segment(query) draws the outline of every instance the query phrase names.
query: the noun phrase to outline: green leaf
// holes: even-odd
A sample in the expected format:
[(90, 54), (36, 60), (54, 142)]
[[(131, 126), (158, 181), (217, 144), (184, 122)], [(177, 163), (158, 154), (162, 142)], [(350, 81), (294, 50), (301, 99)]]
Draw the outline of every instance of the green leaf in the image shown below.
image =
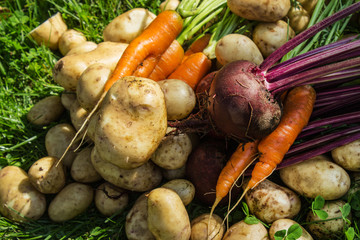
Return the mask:
[(288, 230), (287, 237), (286, 239), (290, 240), (294, 240), (300, 238), (302, 234), (302, 230), (299, 224), (293, 224)]
[(318, 210), (323, 208), (325, 204), (325, 199), (321, 196), (317, 196), (314, 200), (312, 205), (314, 210)]
[(353, 227), (348, 228), (345, 232), (345, 235), (347, 240), (353, 240), (355, 236), (355, 232)]
[(321, 219), (323, 220), (327, 219), (328, 215), (329, 214), (325, 211), (320, 209), (321, 210), (314, 210), (315, 214)]
[(274, 239), (277, 240), (283, 240), (286, 235), (286, 230), (281, 230), (277, 231), (274, 235)]
[(244, 213), (246, 214), (244, 215), (249, 215), (249, 209), (246, 203), (244, 202), (242, 202), (243, 208), (242, 208)]
[(349, 215), (351, 211), (351, 207), (349, 203), (347, 203), (341, 208), (340, 209), (342, 213), (343, 218), (345, 218)]
[(259, 221), (255, 216), (249, 215), (245, 217), (244, 222), (251, 225), (253, 224), (257, 224)]

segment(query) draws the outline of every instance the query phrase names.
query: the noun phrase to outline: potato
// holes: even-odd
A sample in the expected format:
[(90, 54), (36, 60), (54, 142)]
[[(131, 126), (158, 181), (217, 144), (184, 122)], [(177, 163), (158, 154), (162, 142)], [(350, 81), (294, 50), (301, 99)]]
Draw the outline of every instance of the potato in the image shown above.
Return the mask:
[(35, 104), (30, 110), (27, 114), (27, 118), (29, 122), (35, 125), (44, 126), (42, 125), (47, 125), (58, 120), (59, 120), (65, 109), (64, 108), (61, 102), (61, 98), (58, 96), (50, 96), (44, 98)]
[(244, 240), (265, 240), (269, 239), (267, 230), (260, 222), (255, 224), (249, 224), (245, 223), (242, 219), (242, 221), (236, 223), (231, 226), (226, 232), (223, 238), (223, 240), (235, 240), (239, 239)]
[(68, 30), (64, 32), (61, 36), (59, 40), (59, 49), (62, 55), (64, 56), (73, 48), (87, 41), (87, 40), (84, 34), (76, 30), (72, 29), (68, 29)]
[[(339, 208), (345, 206), (345, 202), (341, 200), (335, 200), (333, 201), (327, 201), (322, 209), (328, 214), (327, 219), (338, 218), (340, 219), (335, 219), (327, 221), (323, 221), (312, 223), (307, 226), (309, 231), (315, 239), (334, 239), (335, 235), (339, 237), (335, 239), (340, 239), (343, 234), (343, 230), (345, 226), (345, 222), (342, 218), (342, 214)], [(308, 222), (318, 221), (321, 220), (318, 216), (314, 215), (312, 211), (309, 211), (307, 215), (306, 220)]]
[(360, 172), (360, 139), (336, 148), (331, 151), (331, 155), (335, 163), (336, 163), (346, 170)]
[(181, 80), (175, 79), (165, 79), (167, 80), (157, 81), (164, 93), (167, 113), (168, 120), (179, 120), (184, 118), (188, 116), (193, 110), (196, 104), (196, 97), (194, 92), (192, 88), (188, 84)]
[(215, 54), (217, 59), (220, 64), (225, 65), (228, 63), (239, 60), (246, 60), (254, 63), (258, 65), (262, 63), (264, 59), (259, 49), (256, 45), (250, 38), (246, 36), (241, 34), (237, 34), (233, 33), (234, 34), (229, 34), (220, 39), (216, 45)]
[[(191, 221), (191, 235), (190, 239), (193, 240), (221, 240), (224, 234), (225, 230), (225, 226), (224, 226), (222, 218), (215, 214), (214, 213), (211, 217), (210, 222), (209, 221), (210, 214), (206, 213), (203, 214), (195, 218)], [(210, 230), (209, 227), (209, 222), (210, 224)]]
[(273, 23), (258, 23), (253, 31), (253, 40), (265, 58), (269, 56), (273, 52), (284, 44), (289, 40), (295, 36), (295, 32), (286, 22), (282, 20), (279, 20)]
[(111, 70), (104, 64), (100, 63), (94, 63), (87, 68), (81, 75), (79, 79), (77, 88), (76, 89), (77, 95), (77, 99), (81, 106), (82, 107), (87, 110), (92, 110), (97, 103), (103, 93), (105, 84), (111, 74)]
[(43, 215), (46, 210), (46, 201), (45, 196), (34, 188), (30, 181), (26, 172), (22, 169), (18, 167), (14, 166), (6, 166), (0, 170), (0, 213), (5, 217), (14, 221), (23, 222), (30, 220), (37, 220)]
[(280, 176), (283, 182), (290, 188), (304, 197), (314, 198), (320, 194), (325, 200), (332, 200), (337, 199), (346, 194), (350, 187), (350, 178), (347, 172), (342, 168), (336, 164), (330, 161), (330, 159), (324, 155), (320, 155), (300, 163), (281, 169), (280, 170)]
[(186, 165), (186, 162), (192, 150), (192, 145), (191, 140), (186, 133), (182, 133), (175, 135), (169, 135), (163, 138), (160, 144), (154, 153), (152, 154), (151, 159), (155, 164), (165, 169), (177, 169)]
[(290, 0), (271, 0), (273, 1), (265, 0), (228, 0), (227, 3), (230, 10), (235, 14), (246, 19), (251, 20), (255, 20), (261, 22), (275, 22), (285, 17), (291, 6)]
[(313, 11), (316, 5), (318, 0), (297, 0), (306, 11), (310, 14), (312, 14)]
[(80, 54), (86, 53), (92, 51), (96, 49), (98, 45), (94, 42), (90, 41), (87, 41), (74, 47), (70, 50), (69, 51), (66, 55), (67, 56), (71, 55)]
[(47, 156), (49, 157), (44, 157), (34, 162), (28, 171), (28, 175), (31, 183), (37, 190), (45, 194), (54, 194), (59, 192), (65, 185), (66, 181), (66, 177), (65, 170), (62, 163), (58, 163), (58, 158)]
[(180, 197), (182, 201), (185, 206), (191, 203), (194, 198), (195, 194), (195, 188), (193, 184), (189, 181), (185, 179), (176, 179), (169, 181), (162, 185), (163, 188), (166, 188), (174, 190)]
[(124, 169), (120, 168), (113, 164), (109, 162), (102, 160), (99, 155), (95, 146), (91, 155), (91, 160), (94, 167), (99, 174), (107, 181), (117, 186), (128, 190), (141, 192), (150, 190), (154, 188), (159, 185), (162, 179), (161, 171), (156, 165), (149, 161), (138, 167), (133, 169)]
[[(245, 196), (246, 203), (248, 204), (251, 213), (253, 213), (257, 218), (266, 223), (271, 223), (278, 219), (285, 218), (292, 218), (296, 216), (299, 212), (301, 208), (301, 200), (294, 192), (289, 189), (279, 185), (269, 180), (266, 179), (263, 181), (254, 188), (249, 190)], [(248, 179), (243, 183), (243, 188), (245, 188), (249, 179)]]
[(128, 213), (126, 217), (125, 228), (126, 235), (128, 239), (129, 240), (155, 240), (154, 236), (150, 231), (148, 227), (147, 219), (148, 215), (148, 199), (147, 194), (149, 193), (145, 193), (141, 195), (140, 195), (129, 212)]
[(61, 95), (61, 102), (65, 109), (70, 111), (70, 109), (73, 104), (76, 100), (77, 99), (76, 92), (74, 92), (64, 91)]
[(310, 20), (310, 16), (311, 17), (307, 11), (300, 5), (295, 6), (297, 7), (292, 6), (290, 9), (290, 10), (287, 15), (289, 19), (289, 23), (292, 29), (297, 33), (302, 31), (306, 29)]
[[(74, 137), (76, 132), (73, 126), (69, 124), (65, 123), (61, 123), (54, 126), (54, 127), (50, 128), (45, 137), (45, 145), (48, 155), (48, 156), (52, 156), (60, 159)], [(76, 156), (75, 150), (77, 141), (76, 141), (69, 150), (64, 157), (62, 161), (65, 167), (70, 168)]]
[(96, 125), (98, 121), (99, 117), (98, 112), (97, 112), (95, 113), (94, 113), (92, 117), (90, 119), (87, 127), (86, 136), (94, 142), (95, 138), (95, 135)]
[(103, 32), (104, 41), (121, 42), (125, 43), (129, 43), (135, 38), (155, 19), (156, 15), (144, 8), (134, 8), (120, 15), (112, 20), (105, 28)]
[(184, 178), (186, 177), (186, 165), (183, 166), (177, 169), (161, 169), (163, 177), (167, 180), (171, 180), (175, 179)]
[(79, 130), (83, 124), (89, 114), (89, 112), (80, 105), (79, 101), (75, 100), (73, 104), (70, 109), (70, 117), (72, 124), (76, 130)]
[(113, 70), (121, 56), (128, 44), (123, 43), (107, 42), (102, 42), (92, 51), (79, 54), (69, 54), (60, 59), (55, 65), (53, 71), (53, 77), (54, 81), (68, 91), (76, 91), (77, 83), (79, 78), (84, 71), (91, 65), (95, 63), (102, 63), (106, 65)]
[(60, 13), (58, 12), (30, 32), (30, 36), (40, 45), (44, 44), (46, 46), (53, 50), (57, 50), (58, 46), (59, 40), (62, 34), (67, 30), (67, 26), (62, 17)]
[(184, 205), (181, 199), (178, 194), (174, 191), (170, 189), (159, 187), (161, 188), (156, 188), (151, 191), (148, 196), (148, 227), (157, 240), (187, 240), (190, 238), (191, 230), (190, 222), (188, 214)]
[(71, 177), (76, 181), (82, 183), (91, 183), (96, 182), (102, 179), (100, 175), (95, 169), (91, 162), (91, 154), (93, 147), (87, 147), (83, 149), (76, 155), (76, 156), (71, 167), (70, 174), (71, 172)]
[(160, 9), (161, 11), (170, 10), (176, 10), (176, 9), (180, 3), (180, 1), (178, 0), (167, 0), (163, 1), (160, 5)]
[(78, 183), (74, 182), (67, 185), (56, 195), (54, 199), (50, 202), (48, 210), (48, 214), (51, 220), (55, 222), (64, 222), (74, 218), (82, 213), (89, 207), (93, 200), (94, 191), (91, 186), (82, 183)]
[[(275, 233), (282, 230), (286, 230), (286, 231), (293, 225), (298, 223), (293, 220), (289, 219), (278, 219), (271, 224), (269, 231), (270, 238), (271, 240), (275, 240), (275, 236), (274, 238)], [(300, 226), (302, 230), (302, 235), (296, 240), (313, 240), (312, 236), (306, 231), (306, 229), (301, 226)]]
[(99, 113), (99, 118), (95, 133), (95, 146), (101, 158), (121, 168), (129, 169), (138, 167), (148, 161), (160, 143), (166, 132), (167, 124), (166, 109), (164, 95), (160, 87), (155, 81), (145, 78), (141, 78), (131, 76), (123, 78), (115, 83), (110, 89), (102, 103)]
[(95, 199), (95, 205), (97, 209), (98, 209), (100, 213), (106, 216), (111, 216), (115, 214), (116, 213), (118, 214), (122, 212), (127, 207), (129, 200), (129, 196), (127, 192), (123, 189), (117, 187), (107, 182), (105, 182), (96, 188), (94, 201)]

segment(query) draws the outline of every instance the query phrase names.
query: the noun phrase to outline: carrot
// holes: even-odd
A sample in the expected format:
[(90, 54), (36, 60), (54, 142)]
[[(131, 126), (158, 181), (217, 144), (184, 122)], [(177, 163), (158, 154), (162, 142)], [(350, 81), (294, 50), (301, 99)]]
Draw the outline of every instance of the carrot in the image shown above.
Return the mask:
[(205, 35), (198, 39), (193, 42), (186, 51), (184, 55), (187, 56), (189, 56), (194, 53), (201, 52), (206, 48), (209, 43), (211, 36), (211, 34), (205, 34)]
[(106, 93), (114, 83), (122, 77), (132, 75), (138, 66), (144, 60), (149, 56), (153, 55), (156, 57), (164, 53), (182, 30), (182, 24), (183, 22), (181, 16), (175, 11), (167, 10), (160, 13), (142, 33), (131, 42), (122, 55), (115, 68), (115, 69), (105, 85), (104, 90)]
[(156, 57), (153, 55), (151, 55), (142, 61), (142, 62), (133, 73), (133, 76), (140, 77), (148, 77), (151, 73), (159, 61), (159, 58), (161, 57)]
[(212, 63), (210, 59), (203, 53), (202, 52), (198, 52), (191, 55), (171, 74), (168, 77), (168, 79), (177, 79), (182, 80), (192, 87), (194, 89), (195, 89), (198, 82), (210, 71)]
[(237, 148), (228, 161), (225, 166), (222, 170), (218, 178), (216, 186), (216, 195), (215, 200), (212, 206), (209, 219), (210, 220), (213, 213), (216, 207), (219, 203), (229, 192), (234, 185), (237, 180), (244, 172), (247, 168), (256, 158), (257, 152), (257, 148), (259, 141), (257, 140), (252, 142), (248, 142), (245, 144), (241, 143)]
[(149, 76), (149, 78), (155, 81), (159, 81), (165, 79), (180, 65), (182, 60), (184, 56), (184, 50), (183, 48), (177, 40), (174, 40), (166, 51), (162, 54), (160, 59), (153, 70)]
[(82, 125), (79, 129), (59, 160), (57, 164), (58, 165), (66, 154), (81, 132), (87, 124), (94, 113), (95, 113), (102, 102), (111, 86), (122, 77), (134, 75), (133, 74), (141, 63), (149, 56), (153, 56), (156, 58), (163, 54), (170, 45), (176, 38), (181, 31), (183, 26), (183, 21), (180, 15), (175, 11), (171, 10), (167, 10), (160, 13), (138, 37), (131, 41), (119, 60), (113, 72), (107, 81), (104, 87), (104, 92), (95, 106), (84, 121)]
[(237, 205), (248, 191), (256, 186), (270, 175), (281, 161), (302, 130), (307, 124), (310, 118), (314, 105), (316, 97), (316, 91), (309, 85), (304, 85), (295, 88), (289, 91), (284, 103), (283, 114), (279, 124), (275, 130), (259, 142), (258, 149), (260, 155), (259, 160), (255, 165), (254, 169), (253, 169), (251, 178), (246, 187), (242, 195), (238, 201), (228, 213), (226, 217)]

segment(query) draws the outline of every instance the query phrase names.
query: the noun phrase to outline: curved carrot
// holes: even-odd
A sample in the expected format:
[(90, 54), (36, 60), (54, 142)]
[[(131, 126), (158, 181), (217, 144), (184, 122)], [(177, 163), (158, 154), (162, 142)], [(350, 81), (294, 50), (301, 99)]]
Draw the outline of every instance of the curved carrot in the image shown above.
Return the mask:
[(150, 55), (145, 59), (139, 65), (136, 69), (133, 74), (133, 76), (140, 77), (145, 77), (145, 78), (149, 77), (149, 76), (159, 61), (159, 57), (155, 57), (154, 55)]
[(193, 42), (186, 51), (184, 55), (187, 56), (189, 56), (193, 54), (193, 53), (202, 52), (207, 46), (208, 45), (211, 38), (211, 34), (205, 34), (205, 35), (198, 39)]
[(192, 87), (194, 89), (199, 81), (210, 71), (212, 63), (210, 59), (203, 53), (202, 52), (198, 52), (191, 55), (171, 74), (168, 77), (168, 79), (177, 79), (182, 80)]
[(160, 59), (151, 73), (148, 77), (154, 81), (158, 81), (166, 79), (181, 63), (184, 56), (184, 50), (183, 48), (177, 40), (174, 40), (166, 51), (161, 55)]
[(164, 53), (165, 51), (182, 30), (183, 22), (181, 16), (175, 11), (167, 10), (160, 13), (141, 34), (132, 41), (130, 43), (122, 55), (115, 68), (112, 74), (105, 84), (104, 91), (107, 92), (114, 83), (122, 77), (132, 75), (140, 63), (149, 56), (153, 55), (156, 57)]
[(254, 169), (253, 169), (251, 178), (241, 196), (237, 202), (227, 214), (225, 218), (227, 218), (230, 212), (237, 206), (248, 191), (256, 186), (270, 175), (281, 161), (302, 130), (307, 124), (311, 115), (314, 105), (316, 97), (316, 91), (309, 85), (303, 85), (295, 88), (288, 92), (284, 103), (283, 114), (279, 124), (275, 130), (259, 142), (258, 149), (260, 155), (259, 160), (255, 165)]

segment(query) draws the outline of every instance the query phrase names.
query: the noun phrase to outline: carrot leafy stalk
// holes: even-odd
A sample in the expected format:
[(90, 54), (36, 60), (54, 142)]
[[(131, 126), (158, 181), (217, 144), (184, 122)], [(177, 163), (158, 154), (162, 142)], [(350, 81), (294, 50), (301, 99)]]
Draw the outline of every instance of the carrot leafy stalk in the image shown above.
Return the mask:
[(97, 110), (109, 90), (114, 83), (123, 77), (133, 75), (138, 67), (147, 57), (152, 56), (156, 58), (160, 56), (166, 51), (182, 30), (183, 25), (183, 21), (180, 15), (175, 11), (167, 10), (160, 13), (138, 37), (131, 41), (119, 60), (113, 72), (107, 81), (104, 87), (104, 92), (95, 106), (84, 121), (60, 159), (59, 158), (58, 165), (89, 121), (92, 116)]
[(300, 134), (302, 130), (308, 123), (315, 103), (316, 93), (314, 89), (309, 85), (303, 85), (290, 90), (285, 101), (283, 111), (283, 115), (279, 124), (274, 131), (260, 141), (258, 146), (259, 158), (252, 172), (251, 178), (246, 187), (242, 195), (237, 202), (227, 214), (226, 219), (229, 214), (238, 204), (249, 190), (255, 187), (272, 173), (281, 162), (299, 134)]

